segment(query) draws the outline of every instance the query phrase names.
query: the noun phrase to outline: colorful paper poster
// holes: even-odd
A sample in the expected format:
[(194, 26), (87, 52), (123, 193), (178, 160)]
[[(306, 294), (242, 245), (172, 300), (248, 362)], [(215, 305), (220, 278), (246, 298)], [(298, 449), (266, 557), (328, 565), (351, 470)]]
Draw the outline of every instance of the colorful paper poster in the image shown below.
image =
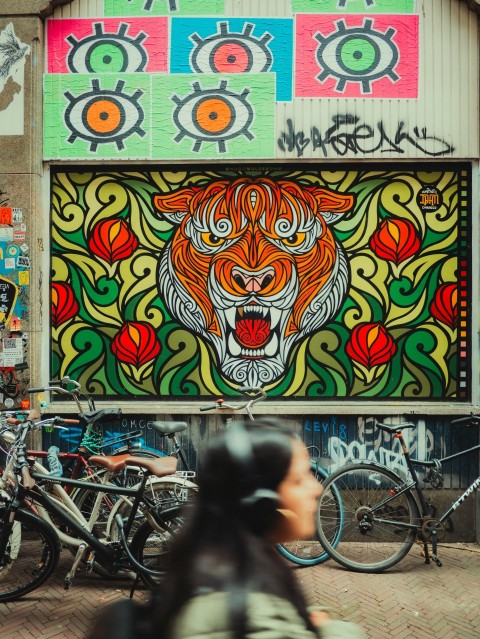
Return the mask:
[(147, 159), (198, 158), (200, 149), (202, 158), (235, 157), (273, 157), (275, 145), (275, 74), (205, 75), (196, 77), (191, 74), (176, 75), (148, 74), (103, 75), (97, 76), (62, 74), (45, 76), (45, 99), (44, 152), (46, 158), (102, 158)]
[(149, 18), (112, 19), (70, 19), (48, 20), (47, 25), (47, 73), (123, 73), (146, 72), (163, 72), (167, 71), (168, 23), (166, 18)]
[(415, 10), (415, 0), (292, 0), (292, 13), (299, 13), (304, 12), (311, 13), (313, 12), (318, 13), (388, 13), (392, 14), (405, 13), (413, 13)]
[(31, 51), (31, 47), (23, 42), (16, 36), (13, 23), (9, 23), (0, 32), (0, 136), (24, 135), (24, 107), (25, 95), (24, 86), (25, 78), (24, 69), (27, 57)]
[(280, 101), (288, 101), (292, 99), (293, 51), (293, 21), (289, 19), (230, 18), (221, 20), (205, 18), (171, 18), (170, 73), (197, 73), (201, 74), (224, 73), (250, 74), (271, 72), (276, 74), (276, 99)]
[(106, 16), (125, 16), (148, 15), (221, 15), (225, 13), (224, 4), (224, 0), (104, 0), (104, 11)]
[(419, 48), (419, 20), (417, 15), (375, 15), (301, 14), (296, 16), (296, 52), (295, 93), (297, 97), (325, 97), (416, 98), (418, 94)]

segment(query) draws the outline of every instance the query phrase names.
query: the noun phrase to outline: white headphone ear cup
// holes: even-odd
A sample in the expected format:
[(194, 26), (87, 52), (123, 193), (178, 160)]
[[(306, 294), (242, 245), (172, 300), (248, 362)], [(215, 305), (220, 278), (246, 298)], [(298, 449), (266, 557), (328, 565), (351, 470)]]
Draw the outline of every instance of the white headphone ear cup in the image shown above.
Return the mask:
[(276, 509), (280, 504), (278, 493), (272, 490), (264, 488), (260, 488), (255, 490), (252, 494), (241, 498), (240, 502), (242, 506), (247, 507), (254, 507), (260, 504), (267, 506), (267, 504), (272, 506)]

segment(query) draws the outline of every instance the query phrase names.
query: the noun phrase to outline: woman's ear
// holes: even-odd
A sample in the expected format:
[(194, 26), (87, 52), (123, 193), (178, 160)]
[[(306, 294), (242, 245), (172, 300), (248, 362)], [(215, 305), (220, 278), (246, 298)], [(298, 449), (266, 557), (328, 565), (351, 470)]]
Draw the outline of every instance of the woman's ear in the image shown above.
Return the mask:
[(277, 516), (269, 536), (274, 543), (281, 543), (288, 539), (290, 539), (292, 534), (292, 527), (294, 527), (298, 517), (294, 512), (288, 509), (276, 508), (276, 514)]

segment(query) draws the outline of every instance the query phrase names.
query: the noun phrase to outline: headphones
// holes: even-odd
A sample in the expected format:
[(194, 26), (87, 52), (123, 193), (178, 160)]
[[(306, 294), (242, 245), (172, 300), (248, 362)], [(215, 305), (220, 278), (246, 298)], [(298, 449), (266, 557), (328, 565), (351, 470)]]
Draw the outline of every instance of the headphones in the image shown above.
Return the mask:
[[(248, 431), (242, 422), (233, 422), (228, 428), (226, 432), (225, 443), (230, 459), (241, 477), (240, 482), (246, 482), (248, 478), (258, 474), (258, 469), (253, 450), (252, 442)], [(240, 498), (239, 501), (240, 505), (243, 509), (264, 515), (270, 519), (273, 515), (275, 511), (280, 505), (280, 500), (277, 492), (271, 489), (265, 488), (256, 488), (250, 493)]]

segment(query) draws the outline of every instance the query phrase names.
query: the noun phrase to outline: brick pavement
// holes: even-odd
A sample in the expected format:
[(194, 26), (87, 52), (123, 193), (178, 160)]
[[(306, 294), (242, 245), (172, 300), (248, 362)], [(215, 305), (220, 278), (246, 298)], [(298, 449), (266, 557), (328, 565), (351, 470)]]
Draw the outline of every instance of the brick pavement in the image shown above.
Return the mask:
[[(316, 567), (294, 570), (306, 594), (309, 604), (316, 603), (329, 606), (337, 617), (358, 622), (365, 630), (369, 639), (480, 639), (480, 546), (469, 544), (452, 544), (441, 548), (442, 568), (424, 564), (418, 548), (413, 548), (410, 554), (395, 568), (385, 573), (373, 575), (349, 573), (331, 561)], [(119, 597), (128, 596), (128, 581), (106, 581), (96, 576), (78, 575), (72, 589), (66, 593), (63, 589), (63, 578), (71, 561), (71, 555), (65, 552), (56, 574), (41, 588), (18, 601), (0, 605), (0, 639), (82, 639), (99, 609)], [(149, 594), (145, 591), (136, 591), (137, 599), (145, 599)]]

